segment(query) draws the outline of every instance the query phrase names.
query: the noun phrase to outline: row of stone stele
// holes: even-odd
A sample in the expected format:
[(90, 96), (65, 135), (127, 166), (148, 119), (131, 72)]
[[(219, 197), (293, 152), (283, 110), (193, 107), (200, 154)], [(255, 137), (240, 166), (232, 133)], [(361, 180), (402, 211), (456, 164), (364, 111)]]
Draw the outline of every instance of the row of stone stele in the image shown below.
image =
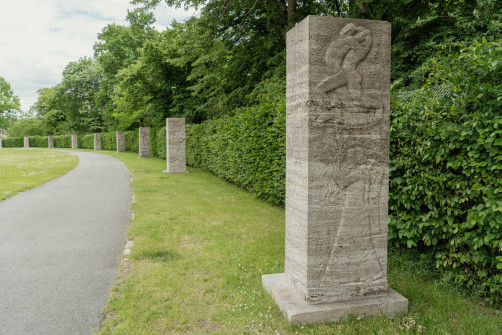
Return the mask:
[[(328, 17), (308, 16), (287, 33), (286, 95), (286, 200), (285, 273), (263, 275), (262, 282), (288, 320), (293, 323), (312, 323), (344, 320), (349, 316), (385, 315), (394, 316), (407, 313), (408, 300), (387, 286), (388, 176), (390, 94), (390, 24), (386, 22)], [(169, 118), (166, 122), (166, 138), (167, 172), (185, 172), (185, 119)], [(150, 157), (150, 128), (139, 128), (139, 157)], [(117, 133), (117, 145), (123, 145), (123, 134)], [(95, 144), (101, 144), (97, 133)]]
[[(185, 122), (185, 118), (166, 118), (166, 152), (167, 168), (162, 172), (169, 173), (189, 173), (186, 169), (186, 145)], [(139, 158), (150, 158), (150, 127), (139, 127)], [(116, 152), (125, 152), (125, 139), (123, 131), (116, 131)], [(94, 133), (94, 150), (101, 150), (101, 133)], [(78, 149), (78, 135), (74, 134), (71, 137), (71, 149)], [(53, 136), (48, 136), (48, 148), (54, 148)], [(29, 149), (29, 137), (24, 137), (24, 147)], [(3, 146), (0, 138), (0, 148)]]

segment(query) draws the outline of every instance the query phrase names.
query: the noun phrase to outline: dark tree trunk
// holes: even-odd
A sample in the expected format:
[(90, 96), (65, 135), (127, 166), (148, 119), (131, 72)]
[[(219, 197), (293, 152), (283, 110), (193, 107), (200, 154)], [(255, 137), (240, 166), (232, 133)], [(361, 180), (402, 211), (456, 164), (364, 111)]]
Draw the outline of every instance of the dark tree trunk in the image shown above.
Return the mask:
[(358, 5), (361, 11), (362, 16), (366, 19), (370, 19), (370, 12), (368, 7), (366, 3), (367, 2), (359, 2)]
[(296, 22), (295, 17), (297, 4), (297, 0), (287, 0), (288, 2), (287, 10), (288, 20), (288, 25), (294, 25)]

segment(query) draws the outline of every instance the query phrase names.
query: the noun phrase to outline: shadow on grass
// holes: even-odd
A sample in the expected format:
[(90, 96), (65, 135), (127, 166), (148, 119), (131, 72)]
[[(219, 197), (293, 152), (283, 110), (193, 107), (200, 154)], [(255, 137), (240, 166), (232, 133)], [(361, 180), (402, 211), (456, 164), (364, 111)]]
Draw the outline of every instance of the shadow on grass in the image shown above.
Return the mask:
[(145, 250), (137, 254), (133, 254), (131, 258), (135, 260), (143, 260), (148, 259), (154, 262), (165, 262), (177, 260), (181, 258), (181, 256), (178, 252), (171, 250)]

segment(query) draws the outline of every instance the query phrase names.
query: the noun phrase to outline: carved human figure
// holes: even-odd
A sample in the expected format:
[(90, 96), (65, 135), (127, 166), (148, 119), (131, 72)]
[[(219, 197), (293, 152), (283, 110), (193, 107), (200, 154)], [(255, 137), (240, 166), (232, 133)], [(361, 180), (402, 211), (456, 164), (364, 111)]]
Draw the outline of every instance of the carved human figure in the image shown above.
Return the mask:
[(328, 76), (316, 86), (316, 89), (327, 94), (340, 88), (344, 89), (338, 95), (344, 97), (346, 94), (348, 99), (352, 101), (357, 105), (362, 103), (362, 78), (357, 68), (358, 64), (367, 56), (372, 44), (372, 36), (370, 31), (362, 26), (356, 26), (352, 23), (348, 23), (339, 33), (340, 36), (329, 45), (325, 55)]
[[(355, 147), (347, 150), (342, 168), (334, 176), (336, 184), (345, 197), (340, 219), (324, 275), (323, 282), (335, 282), (339, 284), (354, 282), (372, 282), (384, 277), (384, 270), (376, 253), (372, 233), (378, 223), (378, 199), (382, 185), (383, 170), (376, 160), (367, 158), (361, 147)], [(352, 278), (348, 278), (345, 269), (357, 267)]]

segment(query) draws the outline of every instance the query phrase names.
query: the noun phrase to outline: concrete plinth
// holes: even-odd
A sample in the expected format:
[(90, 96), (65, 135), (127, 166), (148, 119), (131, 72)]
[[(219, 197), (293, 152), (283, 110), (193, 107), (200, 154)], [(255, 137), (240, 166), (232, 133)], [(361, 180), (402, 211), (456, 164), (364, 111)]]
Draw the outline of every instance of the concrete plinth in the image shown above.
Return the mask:
[(408, 300), (398, 293), (389, 287), (385, 295), (373, 297), (372, 296), (349, 300), (330, 303), (316, 304), (307, 304), (296, 291), (294, 287), (285, 274), (278, 274), (264, 275), (262, 278), (263, 285), (266, 290), (274, 299), (276, 303), (288, 321), (295, 324), (340, 321), (346, 320), (349, 315), (356, 316), (380, 315), (397, 316), (407, 313)]

